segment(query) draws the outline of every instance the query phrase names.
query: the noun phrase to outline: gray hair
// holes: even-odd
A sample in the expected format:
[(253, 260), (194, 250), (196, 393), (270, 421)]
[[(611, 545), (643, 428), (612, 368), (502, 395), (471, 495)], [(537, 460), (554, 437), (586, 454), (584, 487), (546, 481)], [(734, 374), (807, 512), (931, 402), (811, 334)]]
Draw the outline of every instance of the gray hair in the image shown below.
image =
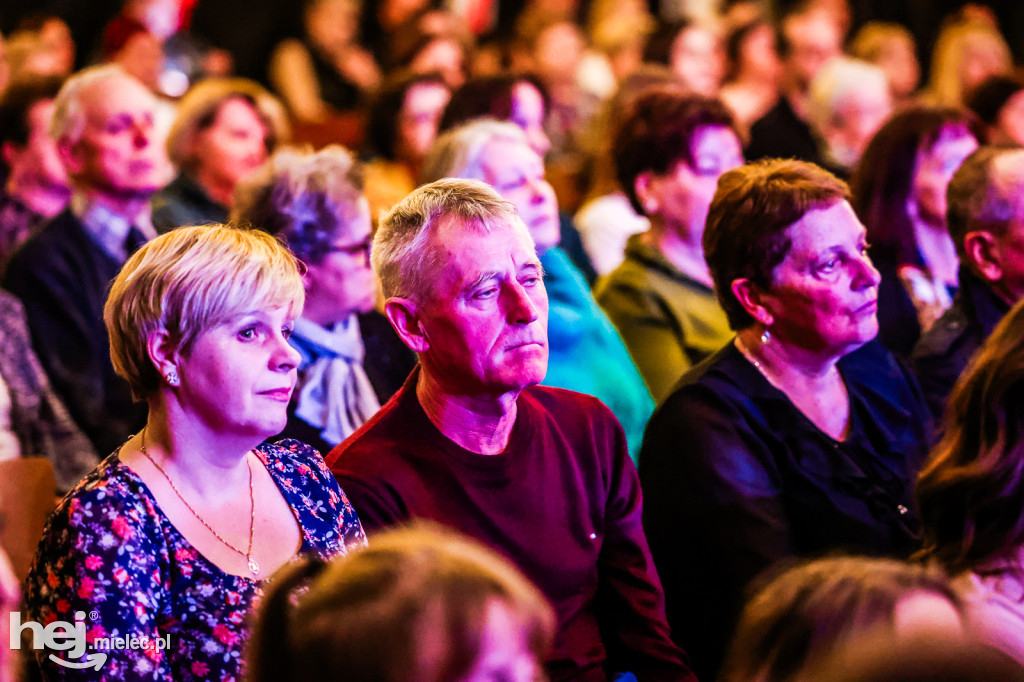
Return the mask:
[(337, 145), (330, 145), (315, 153), (306, 150), (280, 149), (259, 169), (243, 179), (235, 189), (230, 222), (256, 228), (277, 236), (283, 240), (300, 260), (308, 264), (321, 262), (328, 252), (329, 246), (361, 213), (363, 194), (363, 170), (347, 150)]
[(1024, 187), (1024, 149), (1013, 147), (982, 146), (965, 159), (953, 176), (947, 188), (947, 227), (962, 262), (968, 261), (964, 240), (969, 232), (977, 230), (986, 231), (997, 237), (1005, 235), (1010, 223), (1020, 212)]
[(825, 64), (815, 76), (809, 88), (807, 111), (809, 119), (812, 125), (819, 133), (833, 124), (837, 113), (844, 104), (868, 88), (875, 87), (882, 91), (889, 92), (888, 80), (883, 70), (879, 67), (862, 60), (845, 57), (835, 57)]
[[(56, 142), (73, 146), (78, 142), (85, 128), (86, 114), (81, 104), (82, 94), (101, 82), (114, 79), (126, 79), (136, 82), (148, 93), (148, 88), (118, 65), (107, 64), (87, 68), (70, 77), (61, 88), (54, 101), (54, 111), (50, 127), (50, 135)], [(156, 101), (155, 96), (150, 95), (155, 106)]]
[(455, 219), (474, 229), (488, 232), (501, 225), (520, 230), (532, 242), (526, 227), (518, 217), (514, 205), (500, 196), (492, 187), (478, 180), (448, 178), (419, 187), (408, 195), (382, 217), (374, 240), (371, 258), (372, 265), (381, 282), (385, 298), (399, 297), (422, 301), (429, 292), (433, 273), (443, 266), (441, 255), (431, 248), (430, 239), (444, 219)]
[(477, 119), (452, 129), (439, 136), (432, 145), (422, 164), (419, 179), (420, 183), (428, 183), (447, 177), (483, 179), (483, 172), (481, 165), (485, 148), (491, 143), (498, 140), (517, 142), (529, 146), (524, 131), (514, 124), (492, 119)]

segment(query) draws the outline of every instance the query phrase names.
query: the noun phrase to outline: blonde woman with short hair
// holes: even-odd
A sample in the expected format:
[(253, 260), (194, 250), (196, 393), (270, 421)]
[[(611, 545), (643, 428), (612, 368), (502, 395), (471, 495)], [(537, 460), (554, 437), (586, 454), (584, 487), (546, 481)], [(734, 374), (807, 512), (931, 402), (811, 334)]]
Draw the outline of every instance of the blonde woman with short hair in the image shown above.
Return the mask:
[[(110, 679), (201, 680), (239, 678), (249, 605), (262, 593), (262, 581), (301, 553), (328, 559), (366, 541), (359, 520), (317, 452), (298, 441), (264, 442), (283, 428), (299, 357), (287, 340), (305, 298), (294, 256), (266, 233), (209, 225), (181, 228), (149, 242), (130, 259), (115, 280), (104, 311), (114, 367), (149, 410), (147, 425), (105, 460), (61, 502), (47, 526), (26, 586), (27, 621), (71, 621), (87, 612), (88, 657), (104, 654), (103, 675)], [(84, 650), (50, 651), (44, 648), (35, 651), (47, 678), (61, 678), (74, 665), (89, 661)], [(102, 638), (145, 638), (149, 647), (106, 650)]]

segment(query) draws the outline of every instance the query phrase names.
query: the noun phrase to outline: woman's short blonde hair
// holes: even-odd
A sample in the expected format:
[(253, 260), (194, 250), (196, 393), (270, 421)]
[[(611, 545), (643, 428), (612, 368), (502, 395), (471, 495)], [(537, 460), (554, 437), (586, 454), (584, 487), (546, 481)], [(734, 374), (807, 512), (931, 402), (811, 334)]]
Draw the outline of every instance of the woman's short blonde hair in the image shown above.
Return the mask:
[(273, 153), (277, 146), (288, 141), (290, 137), (290, 127), (283, 107), (276, 97), (256, 82), (242, 78), (212, 78), (200, 82), (188, 91), (178, 104), (176, 116), (167, 138), (167, 149), (170, 160), (179, 168), (189, 170), (193, 163), (191, 148), (193, 140), (198, 133), (213, 124), (222, 106), (229, 100), (238, 99), (248, 103), (266, 127), (265, 145), (268, 154)]
[(114, 281), (104, 309), (104, 319), (109, 337), (112, 363), (117, 374), (127, 380), (136, 399), (144, 400), (156, 392), (163, 380), (149, 357), (148, 339), (153, 332), (165, 330), (179, 353), (188, 356), (199, 336), (232, 318), (250, 311), (286, 305), (298, 316), (304, 302), (304, 289), (294, 256), (275, 238), (263, 232), (212, 224), (176, 229), (149, 242), (130, 258)]

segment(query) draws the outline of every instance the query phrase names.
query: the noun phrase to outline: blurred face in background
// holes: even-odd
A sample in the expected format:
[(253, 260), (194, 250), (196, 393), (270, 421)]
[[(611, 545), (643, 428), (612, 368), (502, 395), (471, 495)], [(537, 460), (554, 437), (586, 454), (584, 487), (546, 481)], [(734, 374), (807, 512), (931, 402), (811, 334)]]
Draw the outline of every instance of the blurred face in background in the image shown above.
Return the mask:
[(195, 164), (195, 174), (201, 185), (217, 188), (230, 194), (240, 179), (262, 165), (268, 155), (267, 142), (268, 128), (251, 104), (243, 98), (235, 97), (223, 101), (212, 123), (197, 132), (193, 141), (191, 154)]
[(399, 140), (398, 151), (400, 157), (415, 166), (419, 164), (436, 137), (441, 117), (450, 97), (450, 89), (439, 83), (423, 83), (412, 86), (407, 92), (398, 122), (398, 134)]
[(27, 121), (29, 129), (29, 137), (25, 145), (19, 148), (10, 143), (5, 144), (3, 150), (4, 160), (11, 169), (11, 174), (22, 182), (27, 182), (35, 187), (47, 188), (52, 191), (63, 189), (69, 193), (67, 173), (57, 151), (57, 146), (48, 131), (54, 107), (53, 100), (45, 99), (37, 102), (30, 107), (27, 113)]
[(530, 146), (537, 154), (543, 158), (552, 145), (544, 129), (545, 109), (543, 97), (537, 87), (527, 81), (521, 81), (514, 86), (512, 94), (511, 116), (509, 120), (523, 130)]
[(509, 139), (497, 139), (486, 145), (481, 155), (482, 180), (488, 183), (505, 199), (513, 203), (535, 242), (537, 252), (541, 254), (558, 244), (560, 239), (560, 230), (557, 201), (554, 189), (546, 179), (543, 161), (528, 145)]
[(963, 161), (979, 146), (974, 136), (962, 128), (946, 128), (940, 135), (934, 144), (918, 151), (911, 191), (909, 211), (915, 216), (929, 225), (944, 227), (946, 220), (946, 189), (954, 173)]
[(673, 44), (670, 57), (670, 68), (679, 77), (686, 88), (694, 93), (709, 96), (715, 96), (719, 90), (724, 73), (724, 55), (722, 51), (719, 36), (709, 28), (695, 24), (680, 31)]
[(832, 58), (841, 55), (841, 38), (839, 29), (834, 21), (826, 14), (817, 11), (788, 17), (783, 25), (783, 31), (790, 49), (783, 59), (784, 69), (791, 86), (800, 92), (806, 91), (817, 72)]

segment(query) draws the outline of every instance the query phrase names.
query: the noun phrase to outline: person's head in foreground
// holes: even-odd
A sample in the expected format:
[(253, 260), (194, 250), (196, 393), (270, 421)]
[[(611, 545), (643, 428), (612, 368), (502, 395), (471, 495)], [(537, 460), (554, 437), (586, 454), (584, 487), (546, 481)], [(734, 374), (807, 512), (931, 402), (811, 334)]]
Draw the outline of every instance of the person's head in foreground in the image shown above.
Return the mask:
[(242, 452), (281, 431), (285, 423), (287, 406), (299, 358), (286, 339), (303, 305), (304, 291), (294, 256), (273, 237), (263, 232), (216, 225), (178, 228), (150, 242), (130, 258), (113, 283), (104, 311), (115, 371), (129, 383), (135, 398), (149, 403), (149, 442), (167, 435), (166, 430), (196, 427), (247, 443)]
[(921, 472), (916, 490), (923, 526), (923, 556), (935, 559), (954, 574), (997, 561), (1019, 572), (1021, 548), (1024, 544), (1024, 515), (1020, 501), (1024, 491), (1021, 453), (1024, 442), (1024, 303), (1018, 303), (1003, 319), (977, 353), (954, 389), (947, 408), (944, 435)]
[(543, 380), (547, 366), (547, 321), (548, 303), (540, 262), (529, 231), (516, 212), (514, 205), (481, 181), (445, 179), (417, 188), (383, 217), (374, 239), (371, 261), (380, 280), (386, 301), (385, 312), (404, 343), (419, 356), (421, 372), (417, 394), (422, 404), (442, 395), (458, 400), (479, 398), (488, 401), (499, 399), (510, 410), (520, 391)]
[(542, 254), (559, 243), (560, 233), (557, 198), (554, 189), (546, 179), (543, 158), (531, 147), (524, 131), (512, 123), (486, 119), (476, 119), (443, 133), (436, 141), (424, 162), (419, 180), (429, 182), (448, 177), (482, 180), (492, 187), (505, 199), (513, 203), (519, 216), (526, 225), (535, 244), (538, 253)]
[(541, 593), (516, 569), (497, 554), (449, 530), (424, 525), (377, 535), (371, 547), (330, 563), (314, 559), (290, 567), (276, 578), (262, 602), (250, 652), (250, 674), (253, 682), (343, 679), (355, 682), (533, 682), (544, 679), (540, 662), (550, 647), (555, 625), (553, 612)]
[(831, 363), (874, 338), (879, 328), (876, 315), (879, 275), (866, 254), (865, 230), (849, 205), (849, 191), (845, 183), (814, 164), (792, 160), (764, 160), (736, 168), (722, 175), (710, 207), (702, 245), (720, 302), (744, 349), (758, 356), (770, 346), (782, 362), (798, 360), (809, 364)]
[(818, 662), (834, 654), (852, 639), (866, 633), (884, 633), (892, 640), (931, 635), (941, 636), (958, 635), (962, 629), (959, 600), (941, 571), (894, 560), (857, 557), (835, 557), (806, 562), (782, 571), (755, 594), (745, 607), (735, 634), (724, 678), (725, 682), (781, 682), (800, 680)]
[(279, 151), (258, 172), (251, 175), (237, 187), (231, 222), (263, 230), (281, 239), (305, 266), (303, 278), (306, 294), (303, 318), (328, 328), (356, 313), (372, 310), (378, 289), (370, 266), (371, 224), (369, 206), (363, 194), (362, 168), (341, 146), (330, 145), (315, 153), (286, 149)]

